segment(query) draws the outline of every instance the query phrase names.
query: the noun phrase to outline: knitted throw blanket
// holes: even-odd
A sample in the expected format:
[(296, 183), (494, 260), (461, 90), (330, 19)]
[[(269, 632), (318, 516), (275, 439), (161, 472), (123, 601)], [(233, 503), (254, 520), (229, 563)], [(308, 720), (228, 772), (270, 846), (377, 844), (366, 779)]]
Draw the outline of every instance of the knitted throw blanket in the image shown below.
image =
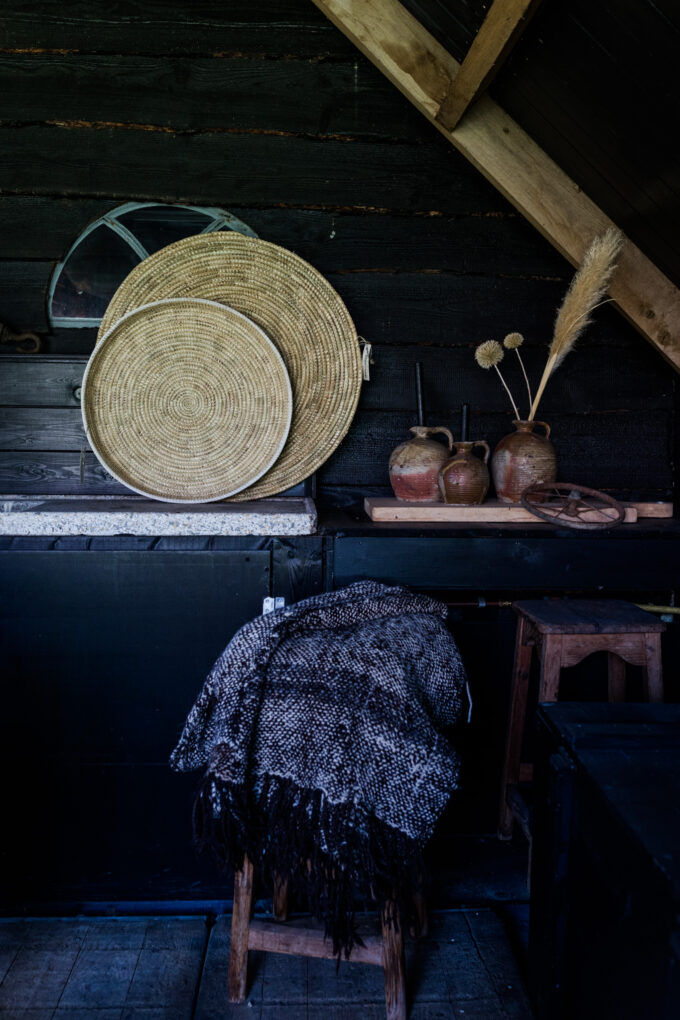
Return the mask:
[(366, 901), (394, 897), (405, 905), (421, 877), (420, 853), (458, 780), (460, 762), (440, 729), (457, 721), (466, 677), (457, 648), (443, 622), (447, 607), (433, 599), (373, 582), (360, 582), (347, 588), (311, 598), (248, 622), (234, 637), (213, 668), (187, 721), (170, 763), (176, 770), (207, 769), (195, 802), (194, 823), (198, 847), (214, 850), (223, 865), (241, 866), (244, 852), (267, 877), (281, 876), (325, 924), (336, 952), (348, 954), (354, 941), (353, 905), (356, 895)]

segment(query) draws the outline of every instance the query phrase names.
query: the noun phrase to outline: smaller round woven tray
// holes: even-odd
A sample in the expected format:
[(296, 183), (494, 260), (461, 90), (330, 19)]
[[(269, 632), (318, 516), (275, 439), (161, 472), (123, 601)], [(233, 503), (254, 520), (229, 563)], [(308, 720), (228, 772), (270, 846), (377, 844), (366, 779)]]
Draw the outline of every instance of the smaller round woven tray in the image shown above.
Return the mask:
[(275, 463), (286, 442), (292, 416), (292, 390), (281, 355), (262, 329), (241, 313), (213, 301), (196, 298), (171, 298), (140, 307), (123, 316), (106, 334), (90, 357), (83, 380), (82, 409), (86, 435), (95, 454), (109, 473), (136, 492), (159, 500), (187, 503), (215, 501), (237, 493), (259, 479)]
[(229, 231), (193, 236), (167, 246), (142, 261), (124, 280), (110, 302), (100, 328), (100, 337), (126, 312), (156, 300), (174, 297), (197, 297), (220, 302), (245, 314), (263, 329), (280, 351), (289, 374), (294, 395), (294, 413), (289, 439), (277, 464), (264, 478), (237, 499), (268, 497), (294, 486), (317, 470), (330, 456), (347, 433), (356, 410), (362, 383), (361, 356), (354, 325), (343, 301), (323, 275), (297, 255), (274, 244)]

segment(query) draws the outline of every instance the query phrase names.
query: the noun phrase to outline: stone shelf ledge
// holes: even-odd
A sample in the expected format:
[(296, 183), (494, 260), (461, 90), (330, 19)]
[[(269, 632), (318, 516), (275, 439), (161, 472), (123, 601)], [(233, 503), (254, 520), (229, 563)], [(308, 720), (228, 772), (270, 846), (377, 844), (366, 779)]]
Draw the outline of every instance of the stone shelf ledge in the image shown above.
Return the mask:
[(316, 533), (317, 523), (316, 507), (312, 499), (287, 497), (236, 503), (176, 504), (148, 500), (134, 496), (93, 497), (17, 496), (0, 496), (0, 534), (7, 536), (53, 536), (70, 535), (103, 536), (127, 535), (140, 536), (174, 536), (309, 535)]

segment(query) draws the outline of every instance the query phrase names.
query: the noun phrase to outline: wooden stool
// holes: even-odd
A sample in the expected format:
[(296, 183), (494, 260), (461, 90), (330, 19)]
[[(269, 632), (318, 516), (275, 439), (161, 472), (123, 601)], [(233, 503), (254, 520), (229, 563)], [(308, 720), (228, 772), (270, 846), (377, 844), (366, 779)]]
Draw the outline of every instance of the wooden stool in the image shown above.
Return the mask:
[[(334, 959), (332, 944), (325, 939), (322, 931), (313, 929), (287, 928), (282, 923), (251, 920), (253, 897), (253, 865), (245, 856), (243, 868), (235, 874), (228, 984), (229, 1001), (236, 1003), (244, 1002), (246, 997), (248, 953), (250, 949), (296, 955)], [(363, 937), (363, 945), (354, 945), (350, 960), (382, 966), (384, 970), (387, 1020), (406, 1020), (405, 968), (402, 929), (393, 923), (396, 907), (392, 902), (387, 902), (381, 912), (382, 936)], [(283, 920), (287, 914), (287, 883), (276, 881), (274, 892), (274, 916)]]
[(558, 701), (561, 669), (576, 664), (595, 651), (608, 652), (608, 701), (625, 701), (625, 663), (642, 666), (647, 701), (663, 702), (661, 654), (661, 635), (666, 626), (654, 616), (627, 602), (611, 600), (530, 600), (512, 603), (518, 618), (515, 655), (498, 828), (499, 838), (510, 839), (514, 818), (530, 838), (527, 808), (518, 792), (518, 783), (532, 780), (533, 767), (521, 761), (531, 661), (534, 647), (540, 658), (539, 702)]

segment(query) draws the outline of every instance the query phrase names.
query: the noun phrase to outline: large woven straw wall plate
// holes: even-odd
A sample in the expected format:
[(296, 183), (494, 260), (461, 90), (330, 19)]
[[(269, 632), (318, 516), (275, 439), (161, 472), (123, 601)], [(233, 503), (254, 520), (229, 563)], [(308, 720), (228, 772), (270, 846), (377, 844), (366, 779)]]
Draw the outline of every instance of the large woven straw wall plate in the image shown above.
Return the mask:
[(262, 477), (278, 458), (288, 436), (292, 414), (292, 389), (281, 355), (261, 328), (237, 311), (208, 300), (181, 298), (149, 303), (125, 315), (103, 337), (91, 355), (83, 380), (82, 409), (86, 435), (98, 459), (113, 476), (136, 492), (161, 500), (186, 503), (214, 501), (238, 492)]
[(288, 441), (277, 463), (262, 479), (242, 493), (240, 499), (271, 496), (301, 482), (323, 464), (343, 439), (355, 414), (361, 387), (361, 360), (355, 327), (341, 298), (322, 275), (300, 257), (274, 244), (229, 232), (200, 235), (176, 242), (146, 259), (129, 274), (112, 299), (101, 326), (101, 337), (120, 317), (135, 308), (155, 300), (181, 296), (205, 298), (224, 303), (256, 322), (274, 342), (286, 363), (293, 391), (293, 417)]

